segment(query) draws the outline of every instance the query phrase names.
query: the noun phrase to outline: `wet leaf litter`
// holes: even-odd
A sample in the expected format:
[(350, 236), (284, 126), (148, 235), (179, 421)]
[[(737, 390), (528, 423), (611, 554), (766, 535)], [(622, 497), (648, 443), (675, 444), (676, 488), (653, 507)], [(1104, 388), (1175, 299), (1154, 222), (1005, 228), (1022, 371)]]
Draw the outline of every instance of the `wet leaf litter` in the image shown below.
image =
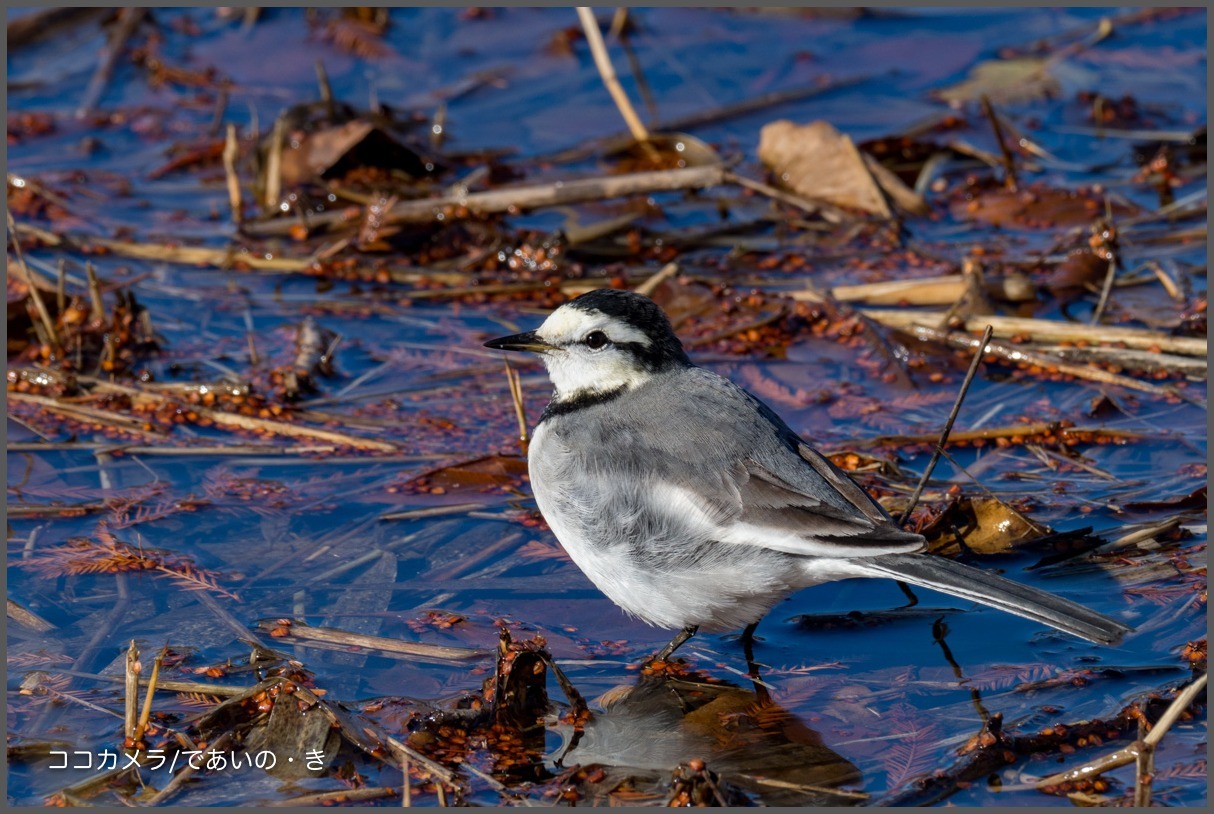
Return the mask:
[[(616, 79), (613, 91), (589, 29), (571, 10), (162, 10), (25, 14), (10, 21), (8, 228), (9, 796), (18, 803), (283, 804), (892, 804), (1204, 804), (1206, 374), (1204, 12), (1051, 10), (827, 15), (810, 11), (598, 10), (599, 39)], [(547, 379), (534, 363), (507, 371), (482, 340), (527, 327), (573, 295), (605, 286), (640, 289), (664, 307), (696, 361), (736, 380), (771, 404), (895, 515), (906, 510), (986, 324), (995, 330), (940, 462), (907, 519), (937, 550), (1126, 617), (1141, 633), (1116, 649), (1091, 647), (928, 594), (911, 608), (894, 585), (816, 587), (779, 606), (759, 630), (757, 681), (729, 635), (691, 642), (671, 662), (640, 665), (669, 636), (620, 617), (563, 555), (531, 499), (520, 441), (547, 401)], [(810, 172), (826, 148), (844, 171), (846, 198)], [(227, 762), (170, 768), (156, 759), (209, 749)], [(924, 31), (958, 48), (905, 57)], [(91, 768), (55, 769), (74, 749), (95, 756)], [(283, 765), (236, 767), (233, 758), (266, 753)]]

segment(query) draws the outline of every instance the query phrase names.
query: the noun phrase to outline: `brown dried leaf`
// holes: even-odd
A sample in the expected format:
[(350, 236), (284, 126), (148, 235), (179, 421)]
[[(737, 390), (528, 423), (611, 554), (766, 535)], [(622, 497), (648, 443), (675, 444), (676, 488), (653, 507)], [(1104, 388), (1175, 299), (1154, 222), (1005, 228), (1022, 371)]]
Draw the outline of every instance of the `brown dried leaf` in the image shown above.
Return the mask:
[(973, 497), (963, 499), (948, 507), (937, 520), (922, 532), (927, 539), (929, 551), (947, 556), (955, 556), (961, 553), (962, 549), (956, 538), (956, 531), (960, 530), (966, 549), (982, 554), (1002, 553), (1011, 550), (1019, 543), (1048, 534), (1050, 530), (1033, 522), (999, 499), (992, 497)]
[[(1007, 228), (1055, 228), (1088, 224), (1105, 212), (1105, 199), (1088, 190), (1077, 191), (1036, 186), (1013, 191), (1002, 187), (976, 192), (971, 197), (953, 204), (952, 212), (955, 217)], [(1114, 216), (1128, 217), (1138, 214), (1138, 209), (1115, 202), (1110, 205)]]
[(865, 211), (886, 218), (893, 216), (879, 185), (860, 153), (849, 137), (840, 133), (828, 122), (816, 121), (800, 127), (787, 119), (766, 124), (760, 132), (759, 158), (784, 185), (806, 198), (826, 201), (835, 205)]
[(1196, 490), (1186, 495), (1155, 501), (1137, 501), (1126, 503), (1123, 508), (1130, 511), (1174, 511), (1192, 509), (1204, 509), (1207, 505), (1207, 486), (1202, 486)]
[(966, 80), (935, 92), (936, 96), (954, 106), (976, 101), (986, 95), (992, 103), (1012, 103), (1061, 96), (1061, 87), (1048, 70), (1048, 59), (1034, 57), (1025, 57), (1005, 60), (993, 60), (980, 63), (973, 68)]
[(1070, 253), (1065, 260), (1054, 267), (1046, 286), (1058, 300), (1069, 301), (1081, 296), (1087, 292), (1090, 286), (1098, 286), (1108, 273), (1109, 261), (1099, 256), (1089, 248), (1083, 248)]
[(363, 119), (355, 119), (340, 125), (322, 128), (307, 134), (297, 134), (298, 146), (284, 145), (281, 160), (281, 179), (284, 187), (290, 187), (319, 178), (339, 178), (354, 169), (372, 167), (389, 170), (400, 170), (414, 177), (424, 176), (433, 169), (418, 154), (382, 129)]
[(413, 486), (418, 490), (441, 494), (446, 492), (485, 487), (517, 485), (527, 472), (527, 461), (520, 456), (492, 455), (439, 469), (415, 479), (406, 485), (406, 490)]

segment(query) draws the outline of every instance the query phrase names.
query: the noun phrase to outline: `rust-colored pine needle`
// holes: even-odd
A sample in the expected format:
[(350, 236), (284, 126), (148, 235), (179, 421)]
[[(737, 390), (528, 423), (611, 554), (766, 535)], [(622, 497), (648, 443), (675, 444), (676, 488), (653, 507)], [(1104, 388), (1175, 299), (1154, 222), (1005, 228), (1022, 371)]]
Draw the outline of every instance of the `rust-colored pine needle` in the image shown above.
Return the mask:
[(95, 538), (72, 538), (63, 546), (47, 549), (42, 553), (22, 561), (21, 565), (49, 577), (70, 575), (114, 573), (133, 571), (156, 571), (164, 574), (186, 590), (209, 590), (233, 599), (239, 598), (218, 584), (218, 574), (199, 568), (184, 556), (155, 551), (145, 551), (118, 540), (110, 532), (100, 531)]

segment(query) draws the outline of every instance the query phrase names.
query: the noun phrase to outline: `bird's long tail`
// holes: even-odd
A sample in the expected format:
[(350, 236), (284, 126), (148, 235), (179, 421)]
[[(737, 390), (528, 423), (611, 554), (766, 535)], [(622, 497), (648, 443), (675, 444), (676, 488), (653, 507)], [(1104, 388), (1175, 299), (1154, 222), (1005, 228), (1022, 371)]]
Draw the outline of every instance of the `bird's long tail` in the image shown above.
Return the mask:
[(973, 601), (1033, 620), (1097, 643), (1115, 644), (1134, 628), (1061, 597), (943, 557), (925, 554), (890, 554), (867, 559), (864, 566), (885, 576)]

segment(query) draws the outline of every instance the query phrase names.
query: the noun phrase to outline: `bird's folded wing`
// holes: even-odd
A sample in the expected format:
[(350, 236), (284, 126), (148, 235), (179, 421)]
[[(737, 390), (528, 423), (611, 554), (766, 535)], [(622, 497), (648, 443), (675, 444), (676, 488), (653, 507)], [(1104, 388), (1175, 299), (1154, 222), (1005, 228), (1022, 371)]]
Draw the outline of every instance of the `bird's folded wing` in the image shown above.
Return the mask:
[(750, 458), (721, 474), (721, 483), (708, 488), (702, 483), (686, 490), (667, 485), (656, 490), (655, 509), (688, 512), (696, 503), (689, 498), (693, 493), (702, 497), (698, 505), (715, 528), (713, 536), (722, 542), (751, 545), (803, 556), (848, 557), (919, 551), (923, 546), (922, 536), (900, 530), (861, 488), (823, 459), (800, 459), (790, 450), (784, 451), (790, 461), (777, 461), (776, 465)]

